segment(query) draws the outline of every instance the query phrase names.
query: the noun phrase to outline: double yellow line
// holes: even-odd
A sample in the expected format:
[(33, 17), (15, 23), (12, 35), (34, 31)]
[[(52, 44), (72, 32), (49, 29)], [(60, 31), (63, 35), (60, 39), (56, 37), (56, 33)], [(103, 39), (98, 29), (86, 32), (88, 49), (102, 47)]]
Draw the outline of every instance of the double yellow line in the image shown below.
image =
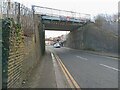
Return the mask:
[(72, 88), (76, 90), (81, 90), (80, 87), (74, 79), (65, 66), (59, 57), (55, 54), (53, 54), (56, 59), (57, 62), (61, 68), (70, 86)]

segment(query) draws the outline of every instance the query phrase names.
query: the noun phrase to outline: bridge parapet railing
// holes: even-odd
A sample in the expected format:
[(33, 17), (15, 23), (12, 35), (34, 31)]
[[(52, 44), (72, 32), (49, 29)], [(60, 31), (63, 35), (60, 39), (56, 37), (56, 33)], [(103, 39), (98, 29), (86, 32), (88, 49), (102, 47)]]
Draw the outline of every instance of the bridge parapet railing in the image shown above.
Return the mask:
[(50, 8), (46, 7), (36, 6), (33, 5), (33, 7), (35, 14), (48, 15), (46, 16), (56, 17), (60, 17), (58, 18), (62, 17), (69, 18), (67, 19), (71, 18), (83, 20), (90, 20), (91, 17), (90, 14), (79, 13), (70, 11), (62, 10)]

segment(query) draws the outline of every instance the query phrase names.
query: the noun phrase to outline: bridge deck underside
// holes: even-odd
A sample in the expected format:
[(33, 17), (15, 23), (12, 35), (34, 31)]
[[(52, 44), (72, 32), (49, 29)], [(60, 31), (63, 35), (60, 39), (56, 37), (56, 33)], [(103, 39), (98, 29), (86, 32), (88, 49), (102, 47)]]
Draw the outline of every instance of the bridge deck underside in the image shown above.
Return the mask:
[(43, 20), (44, 28), (46, 30), (55, 30), (68, 31), (76, 30), (84, 24), (86, 24), (84, 22), (78, 23), (71, 22), (67, 21), (56, 21), (50, 20), (52, 21), (48, 20)]
[(69, 31), (76, 30), (77, 29), (87, 22), (87, 20), (77, 19), (79, 18), (73, 18), (73, 17), (68, 19), (67, 17), (63, 16), (53, 16), (45, 15), (41, 15), (42, 17), (42, 21), (45, 27), (43, 28), (46, 30), (54, 30)]

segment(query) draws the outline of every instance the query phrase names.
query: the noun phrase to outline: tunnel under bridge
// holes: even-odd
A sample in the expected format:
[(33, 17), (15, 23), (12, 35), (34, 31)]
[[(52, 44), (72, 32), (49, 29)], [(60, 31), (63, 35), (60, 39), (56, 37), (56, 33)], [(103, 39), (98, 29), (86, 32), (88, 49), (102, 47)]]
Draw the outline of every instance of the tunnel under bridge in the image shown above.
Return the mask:
[(39, 21), (39, 25), (38, 23), (39, 27), (38, 25), (40, 31), (40, 35), (41, 51), (43, 55), (45, 52), (45, 30), (49, 30), (62, 31), (72, 31), (76, 30), (82, 26), (88, 23), (89, 21), (90, 23), (90, 15), (88, 14), (77, 13), (75, 12), (63, 10), (55, 9), (46, 7), (36, 6), (33, 5), (32, 7), (33, 11), (33, 16), (35, 17), (36, 15)]

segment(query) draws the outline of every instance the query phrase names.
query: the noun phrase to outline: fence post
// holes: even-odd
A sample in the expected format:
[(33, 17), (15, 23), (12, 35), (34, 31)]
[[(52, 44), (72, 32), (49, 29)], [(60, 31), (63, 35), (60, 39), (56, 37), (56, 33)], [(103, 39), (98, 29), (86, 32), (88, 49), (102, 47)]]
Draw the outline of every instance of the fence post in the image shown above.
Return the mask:
[(6, 2), (8, 3), (7, 10), (7, 16), (9, 19), (10, 7), (10, 1)]
[(35, 26), (35, 10), (33, 5), (32, 7), (33, 19), (33, 30), (35, 42), (36, 44), (36, 39)]
[(17, 19), (17, 23), (20, 23), (20, 3), (18, 3), (18, 10)]
[(2, 89), (2, 8), (3, 0), (0, 5), (1, 5), (0, 9), (1, 7), (0, 14), (1, 12), (0, 19), (0, 90)]

